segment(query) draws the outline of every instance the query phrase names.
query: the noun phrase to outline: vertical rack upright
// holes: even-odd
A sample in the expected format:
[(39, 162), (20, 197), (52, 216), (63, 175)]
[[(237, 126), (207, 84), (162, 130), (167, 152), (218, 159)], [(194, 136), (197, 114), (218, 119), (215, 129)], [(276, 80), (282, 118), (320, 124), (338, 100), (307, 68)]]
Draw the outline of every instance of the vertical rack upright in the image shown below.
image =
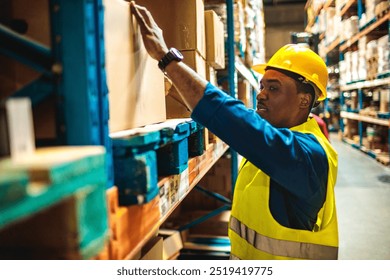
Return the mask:
[[(233, 4), (233, 0), (226, 0), (227, 12), (227, 28), (228, 34), (227, 38), (228, 70), (228, 78), (229, 94), (234, 97), (236, 93), (237, 83), (237, 75), (235, 69), (235, 53), (234, 48), (235, 44), (234, 39), (234, 27)], [(234, 191), (234, 186), (237, 176), (238, 171), (237, 162), (237, 152), (236, 152), (230, 148), (231, 154), (231, 172), (232, 192), (233, 195)]]
[[(22, 36), (1, 24), (0, 34), (2, 41), (0, 48), (0, 53), (24, 64), (39, 72), (39, 77), (13, 93), (8, 97), (29, 97), (32, 101), (33, 106), (50, 97), (54, 97), (56, 106), (55, 119), (56, 117), (55, 139), (50, 139), (49, 143), (37, 141), (37, 145), (101, 145), (106, 147), (106, 169), (108, 177), (108, 187), (112, 186), (113, 178), (111, 145), (108, 130), (109, 113), (108, 108), (108, 90), (106, 84), (104, 65), (103, 10), (102, 0), (50, 0), (36, 3), (44, 10), (48, 11), (51, 48), (37, 42), (26, 36)], [(50, 7), (42, 7), (46, 4)]]
[(103, 6), (102, 0), (84, 0), (80, 1), (50, 0), (50, 7), (52, 46), (52, 52), (56, 61), (61, 65), (62, 75), (57, 84), (57, 92), (61, 102), (58, 107), (59, 115), (59, 131), (61, 142), (68, 145), (102, 145), (106, 147), (107, 157), (108, 187), (112, 186), (113, 180), (111, 143), (109, 138), (108, 123), (109, 118), (108, 105), (108, 91), (104, 66)]

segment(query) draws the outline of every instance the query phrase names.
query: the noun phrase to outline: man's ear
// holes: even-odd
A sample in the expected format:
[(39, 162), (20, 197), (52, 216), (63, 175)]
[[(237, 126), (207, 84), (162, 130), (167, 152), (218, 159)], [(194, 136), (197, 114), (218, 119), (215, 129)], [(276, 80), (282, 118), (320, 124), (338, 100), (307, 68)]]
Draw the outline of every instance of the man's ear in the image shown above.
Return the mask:
[(311, 103), (311, 100), (312, 96), (310, 94), (306, 93), (301, 93), (300, 96), (300, 108), (301, 108), (305, 109), (309, 107)]

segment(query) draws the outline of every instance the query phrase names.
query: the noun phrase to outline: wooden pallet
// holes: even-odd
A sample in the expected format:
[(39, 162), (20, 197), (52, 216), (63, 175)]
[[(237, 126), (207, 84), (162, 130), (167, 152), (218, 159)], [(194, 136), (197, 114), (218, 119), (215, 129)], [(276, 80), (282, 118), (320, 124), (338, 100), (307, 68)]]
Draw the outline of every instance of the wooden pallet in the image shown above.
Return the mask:
[(12, 171), (3, 172), (0, 170), (1, 173), (0, 178), (0, 210), (4, 207), (12, 204), (24, 198), (27, 194), (28, 175), (26, 171)]
[(375, 15), (377, 19), (380, 19), (384, 17), (389, 11), (389, 3), (387, 0), (379, 3), (375, 8)]
[(390, 163), (390, 157), (389, 153), (383, 153), (381, 154), (376, 156), (376, 160), (382, 164), (386, 166), (388, 166)]
[(52, 259), (56, 260), (69, 259), (89, 259), (95, 256), (103, 250), (109, 235), (107, 220), (107, 213), (106, 202), (103, 194), (105, 186), (105, 183), (98, 185), (87, 185), (79, 190), (73, 195), (50, 207), (22, 221), (12, 224), (0, 231), (0, 259), (32, 259), (45, 260)]

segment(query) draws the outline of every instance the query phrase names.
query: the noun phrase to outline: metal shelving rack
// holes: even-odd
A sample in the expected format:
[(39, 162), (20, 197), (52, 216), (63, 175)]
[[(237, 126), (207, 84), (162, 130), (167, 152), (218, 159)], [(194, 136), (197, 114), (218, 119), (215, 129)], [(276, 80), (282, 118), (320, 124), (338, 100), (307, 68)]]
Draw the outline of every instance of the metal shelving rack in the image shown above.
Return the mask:
[[(228, 78), (229, 94), (234, 97), (236, 95), (237, 81), (237, 74), (235, 68), (235, 52), (234, 47), (235, 49), (234, 34), (234, 25), (233, 4), (233, 0), (226, 0), (227, 12), (227, 27), (228, 35), (227, 42), (228, 74)], [(231, 149), (231, 172), (232, 192), (233, 195), (234, 191), (234, 186), (237, 176), (238, 171), (237, 162), (237, 154), (238, 153)]]
[(78, 1), (50, 0), (49, 3), (51, 35), (51, 49), (25, 36), (21, 36), (10, 29), (0, 24), (0, 53), (18, 61), (40, 72), (41, 76), (37, 79), (16, 92), (9, 97), (30, 97), (33, 107), (50, 96), (55, 96), (56, 102), (56, 139), (50, 140), (49, 145), (104, 145), (107, 153), (107, 173), (109, 178), (108, 187), (112, 185), (113, 180), (111, 146), (110, 140), (108, 136), (108, 90), (106, 84), (104, 65), (103, 10), (102, 0), (82, 0)]
[[(390, 127), (389, 116), (384, 116), (380, 118), (361, 115), (359, 112), (363, 107), (364, 89), (372, 89), (385, 86), (389, 87), (389, 73), (378, 75), (375, 80), (357, 81), (353, 81), (340, 86), (340, 106), (343, 107), (346, 103), (346, 99), (352, 90), (357, 92), (358, 106), (357, 110), (351, 111), (344, 109), (341, 110), (340, 117), (340, 130), (344, 133), (345, 128), (344, 123), (344, 119), (356, 121), (358, 122), (358, 129), (359, 143), (355, 143), (347, 138), (343, 138), (344, 141), (359, 150), (387, 165), (389, 161), (389, 156), (384, 156), (385, 158), (379, 158), (376, 153), (364, 147), (362, 139), (365, 132), (365, 126), (368, 124), (378, 125), (388, 129), (388, 136), (387, 145), (390, 146)], [(382, 12), (382, 16), (379, 18), (376, 17), (359, 29), (359, 32), (346, 40), (342, 41), (338, 37), (332, 42), (328, 42), (326, 50), (327, 55), (335, 51), (339, 51), (339, 61), (344, 60), (344, 53), (352, 46), (358, 42), (358, 40), (364, 36), (376, 33), (381, 26), (387, 25), (387, 34), (390, 34), (390, 14), (388, 8)], [(357, 15), (360, 19), (365, 10), (364, 0), (349, 0), (340, 10), (341, 17), (351, 9), (355, 9)], [(316, 18), (318, 16), (321, 10), (334, 4), (334, 0), (327, 0), (323, 7), (316, 11), (315, 16)], [(312, 20), (309, 23), (307, 29), (309, 29), (316, 22)], [(388, 111), (390, 111), (390, 103), (389, 105)]]

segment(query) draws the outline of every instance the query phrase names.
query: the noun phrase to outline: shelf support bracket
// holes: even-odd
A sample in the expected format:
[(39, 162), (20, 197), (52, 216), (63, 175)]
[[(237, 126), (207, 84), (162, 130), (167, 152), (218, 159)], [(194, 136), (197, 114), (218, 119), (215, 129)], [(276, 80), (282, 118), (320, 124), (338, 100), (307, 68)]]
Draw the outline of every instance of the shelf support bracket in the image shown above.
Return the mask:
[(230, 205), (224, 205), (212, 211), (207, 214), (196, 219), (186, 224), (181, 226), (178, 230), (181, 231), (183, 231), (195, 226), (225, 211), (230, 209)]
[(54, 94), (54, 90), (55, 90), (53, 82), (49, 79), (43, 75), (41, 77), (33, 81), (17, 91), (11, 95), (12, 98), (19, 97), (30, 97), (32, 106), (34, 106), (38, 104), (47, 98), (49, 95)]
[(226, 204), (231, 205), (231, 200), (225, 197), (220, 194), (210, 191), (201, 187), (202, 186), (197, 185), (196, 184), (195, 189), (203, 193), (220, 201)]
[(52, 76), (54, 74), (52, 72), (53, 60), (50, 49), (43, 45), (37, 42), (30, 40), (26, 37), (19, 34), (1, 24), (0, 25), (0, 41), (2, 42), (0, 45), (0, 53), (7, 56), (12, 58), (48, 76)]

